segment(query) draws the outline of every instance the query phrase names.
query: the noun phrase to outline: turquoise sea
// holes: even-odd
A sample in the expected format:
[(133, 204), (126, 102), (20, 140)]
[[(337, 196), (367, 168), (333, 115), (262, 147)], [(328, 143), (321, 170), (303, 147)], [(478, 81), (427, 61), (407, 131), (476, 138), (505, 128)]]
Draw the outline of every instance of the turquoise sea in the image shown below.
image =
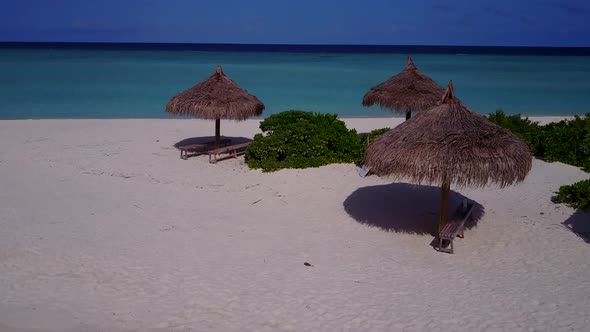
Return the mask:
[[(203, 50), (175, 48), (171, 49), (65, 48), (47, 46), (30, 48), (12, 46), (0, 48), (0, 119), (61, 118), (167, 118), (164, 108), (170, 97), (206, 78), (221, 64), (226, 74), (251, 93), (257, 96), (266, 106), (264, 116), (290, 109), (336, 113), (343, 117), (369, 117), (392, 116), (391, 112), (378, 107), (366, 108), (361, 105), (362, 97), (371, 87), (384, 81), (404, 68), (408, 52), (374, 52), (327, 50), (290, 51), (288, 47), (272, 50), (209, 49)], [(526, 115), (570, 115), (590, 112), (590, 55), (550, 55), (528, 54), (500, 54), (496, 51), (486, 54), (485, 50), (464, 54), (437, 52), (422, 52), (418, 49), (411, 52), (414, 62), (420, 70), (445, 87), (452, 78), (457, 96), (474, 111), (485, 114), (500, 108), (511, 114), (518, 113)]]

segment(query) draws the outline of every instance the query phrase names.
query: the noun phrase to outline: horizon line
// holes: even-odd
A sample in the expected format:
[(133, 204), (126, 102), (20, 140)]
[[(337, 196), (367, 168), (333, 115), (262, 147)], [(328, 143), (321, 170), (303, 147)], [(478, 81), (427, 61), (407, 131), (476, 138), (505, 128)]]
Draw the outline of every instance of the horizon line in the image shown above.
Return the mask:
[(454, 44), (450, 45), (434, 44), (346, 44), (325, 44), (313, 43), (309, 44), (297, 43), (256, 43), (214, 42), (154, 42), (132, 41), (44, 41), (10, 41), (0, 40), (0, 44), (96, 44), (147, 45), (213, 45), (236, 46), (311, 46), (360, 47), (461, 47), (484, 48), (558, 48), (562, 49), (566, 48), (575, 49), (590, 49), (590, 46), (537, 46), (525, 45), (521, 46), (511, 45), (462, 45)]

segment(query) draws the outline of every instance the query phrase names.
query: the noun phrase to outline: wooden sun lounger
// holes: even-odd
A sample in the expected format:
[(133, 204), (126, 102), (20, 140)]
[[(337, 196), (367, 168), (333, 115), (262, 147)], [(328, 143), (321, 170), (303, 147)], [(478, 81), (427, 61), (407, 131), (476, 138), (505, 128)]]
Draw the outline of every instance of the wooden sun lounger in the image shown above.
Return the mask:
[[(467, 202), (459, 206), (455, 212), (450, 219), (439, 233), (438, 238), (438, 251), (454, 254), (454, 250), (453, 241), (455, 237), (464, 238), (464, 231), (465, 223), (471, 216), (475, 205), (473, 201), (467, 201)], [(448, 247), (444, 248), (443, 245), (443, 240), (447, 240), (450, 241)]]
[(209, 157), (209, 163), (217, 163), (217, 161), (221, 159), (220, 156), (222, 154), (228, 154), (232, 157), (236, 158), (239, 155), (245, 153), (246, 147), (251, 143), (249, 142), (240, 144), (232, 145), (208, 151)]
[[(202, 143), (186, 145), (179, 147), (180, 151), (180, 158), (184, 160), (188, 159), (190, 153), (197, 154), (201, 154), (206, 152), (215, 146), (215, 142), (213, 141), (212, 141)], [(230, 144), (231, 140), (227, 138), (224, 138), (219, 141), (224, 147)]]

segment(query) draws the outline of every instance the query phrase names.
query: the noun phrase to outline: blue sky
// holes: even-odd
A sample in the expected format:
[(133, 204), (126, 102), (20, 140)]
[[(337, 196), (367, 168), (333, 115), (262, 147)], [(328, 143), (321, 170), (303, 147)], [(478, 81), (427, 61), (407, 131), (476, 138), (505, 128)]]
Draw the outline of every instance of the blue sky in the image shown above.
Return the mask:
[(530, 46), (590, 46), (590, 0), (525, 1), (513, 0), (446, 0), (365, 0), (361, 1), (309, 0), (286, 1), (282, 0), (92, 0), (3, 0), (0, 15), (0, 41), (74, 41), (103, 42), (183, 42), (206, 43), (333, 44), (433, 45)]

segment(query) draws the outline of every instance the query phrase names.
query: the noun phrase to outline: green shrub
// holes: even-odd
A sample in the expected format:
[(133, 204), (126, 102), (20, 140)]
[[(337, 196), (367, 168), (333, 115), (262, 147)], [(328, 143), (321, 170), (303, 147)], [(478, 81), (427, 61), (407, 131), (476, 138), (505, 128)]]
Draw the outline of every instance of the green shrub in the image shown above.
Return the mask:
[[(362, 134), (361, 137), (362, 143), (364, 147), (363, 151), (371, 142), (372, 142), (380, 136), (389, 131), (391, 129), (389, 128), (380, 128), (382, 129), (378, 129), (374, 130), (367, 134)], [(364, 150), (363, 153), (364, 155)]]
[[(497, 124), (510, 130), (526, 142), (535, 156), (549, 162), (557, 161), (583, 168), (586, 172), (590, 172), (590, 113), (582, 117), (576, 116), (571, 120), (565, 120), (545, 125), (541, 125), (526, 118), (522, 118), (518, 115), (507, 116), (501, 109), (488, 115), (488, 119)], [(584, 209), (590, 208), (590, 179), (569, 185), (561, 186), (554, 201), (561, 203), (566, 203), (575, 208)]]
[(356, 162), (362, 157), (363, 149), (361, 139), (355, 130), (349, 130), (343, 121), (337, 119), (337, 115), (331, 114), (322, 114), (293, 110), (272, 115), (261, 122), (260, 128), (264, 133), (255, 135), (254, 139), (247, 149), (245, 159), (250, 168), (259, 168), (265, 171), (273, 171), (284, 168), (298, 168), (317, 167), (331, 163)]
[(559, 203), (566, 203), (574, 208), (579, 209), (590, 209), (590, 179), (577, 182), (571, 185), (567, 185), (561, 186), (554, 200)]
[(518, 115), (506, 116), (503, 111), (499, 110), (488, 116), (488, 119), (497, 124), (510, 130), (526, 142), (534, 155), (539, 158), (549, 162), (557, 161), (580, 167), (586, 171), (590, 171), (590, 113), (582, 117), (576, 116), (571, 120), (565, 120), (555, 123), (550, 123), (546, 125), (541, 125), (526, 118), (522, 118)]
[(517, 135), (526, 142), (529, 146), (532, 141), (532, 135), (534, 131), (538, 130), (539, 127), (538, 122), (534, 122), (525, 117), (526, 118), (521, 118), (520, 114), (516, 115), (507, 115), (500, 109), (495, 112), (488, 115), (488, 119), (493, 122), (509, 130)]
[(584, 118), (576, 116), (573, 120), (564, 120), (557, 123), (551, 123), (543, 126), (542, 135), (539, 136), (535, 146), (536, 155), (547, 161), (557, 161), (584, 168), (586, 171), (590, 170), (590, 152), (588, 148), (588, 138), (590, 134), (590, 115)]

